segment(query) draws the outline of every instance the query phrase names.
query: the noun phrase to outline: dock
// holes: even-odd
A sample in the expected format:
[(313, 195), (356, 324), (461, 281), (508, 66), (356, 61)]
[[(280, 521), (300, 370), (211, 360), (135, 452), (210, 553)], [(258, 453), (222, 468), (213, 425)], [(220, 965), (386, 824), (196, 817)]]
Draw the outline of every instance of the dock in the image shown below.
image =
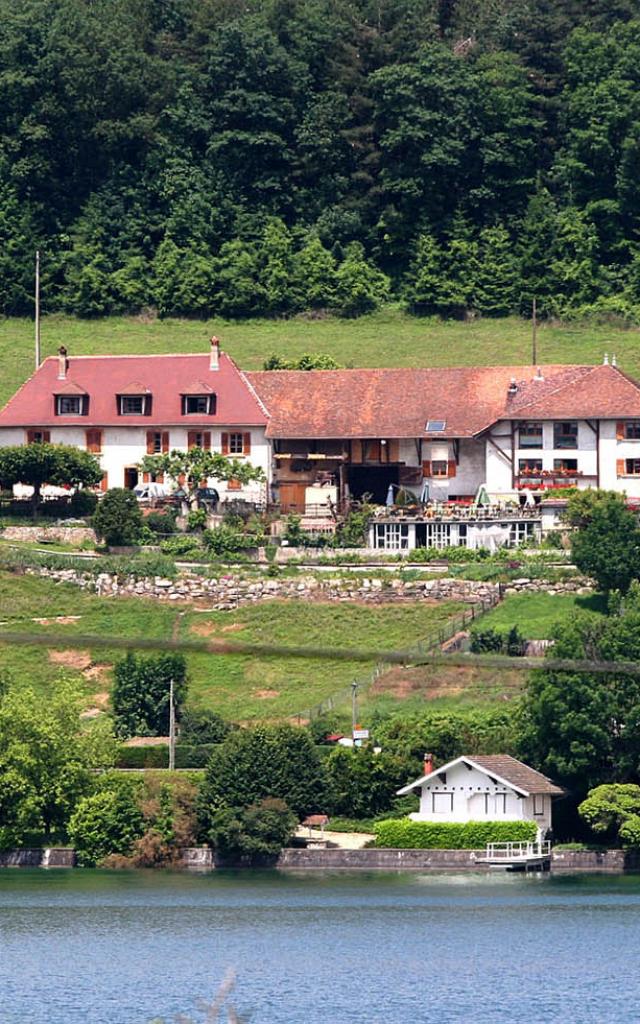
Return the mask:
[(549, 870), (551, 859), (551, 843), (547, 841), (528, 841), (526, 842), (514, 842), (492, 843), (487, 844), (485, 856), (476, 860), (476, 864), (482, 864), (492, 867), (498, 867), (508, 870), (536, 870), (540, 871)]

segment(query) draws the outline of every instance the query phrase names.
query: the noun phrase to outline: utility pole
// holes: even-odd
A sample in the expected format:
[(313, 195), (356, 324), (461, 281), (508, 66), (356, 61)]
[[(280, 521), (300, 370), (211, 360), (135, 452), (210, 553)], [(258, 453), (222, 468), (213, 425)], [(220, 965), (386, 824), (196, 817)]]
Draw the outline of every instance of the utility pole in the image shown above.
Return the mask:
[(357, 700), (358, 682), (354, 680), (351, 685), (352, 689), (352, 739), (357, 726)]
[(532, 364), (537, 367), (537, 301), (534, 296), (532, 306)]
[(41, 362), (40, 329), (40, 253), (38, 249), (35, 256), (35, 365), (36, 371), (39, 367)]
[(174, 681), (172, 677), (170, 684), (169, 711), (169, 770), (173, 771), (175, 768), (175, 718), (174, 695)]

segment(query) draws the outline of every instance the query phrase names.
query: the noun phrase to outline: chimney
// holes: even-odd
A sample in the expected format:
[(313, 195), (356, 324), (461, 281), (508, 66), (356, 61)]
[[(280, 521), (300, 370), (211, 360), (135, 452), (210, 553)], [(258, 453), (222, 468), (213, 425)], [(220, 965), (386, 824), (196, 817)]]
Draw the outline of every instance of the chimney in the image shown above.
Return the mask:
[(66, 347), (60, 346), (58, 353), (58, 379), (62, 380), (66, 379), (68, 366), (67, 351)]
[(425, 753), (424, 758), (424, 776), (431, 774), (433, 771), (433, 753)]
[(617, 367), (617, 359), (615, 354), (614, 353), (611, 360), (611, 364), (613, 367)]
[(510, 383), (508, 387), (508, 398), (512, 398), (517, 394), (518, 390), (518, 386), (515, 377), (512, 377)]
[(220, 342), (217, 337), (213, 336), (210, 340), (210, 362), (209, 367), (211, 371), (215, 371), (219, 370)]
[(608, 353), (605, 352), (604, 354), (603, 365), (609, 365), (609, 362)]

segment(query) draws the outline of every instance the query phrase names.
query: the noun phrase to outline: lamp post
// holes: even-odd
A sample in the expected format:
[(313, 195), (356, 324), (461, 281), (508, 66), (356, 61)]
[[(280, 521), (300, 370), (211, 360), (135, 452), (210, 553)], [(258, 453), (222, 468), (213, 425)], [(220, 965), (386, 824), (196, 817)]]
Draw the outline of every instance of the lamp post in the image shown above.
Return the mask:
[(172, 677), (170, 684), (169, 707), (169, 770), (173, 771), (175, 768), (175, 717), (174, 694), (174, 681)]
[(358, 683), (355, 679), (351, 684), (352, 690), (352, 739), (355, 745), (354, 735), (357, 725), (357, 701)]

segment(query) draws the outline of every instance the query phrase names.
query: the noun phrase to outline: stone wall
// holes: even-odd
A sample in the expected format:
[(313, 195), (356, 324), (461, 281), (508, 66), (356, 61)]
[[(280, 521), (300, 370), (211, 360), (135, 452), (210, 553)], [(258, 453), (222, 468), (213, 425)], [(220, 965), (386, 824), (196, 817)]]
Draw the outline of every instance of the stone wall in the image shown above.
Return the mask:
[(224, 610), (268, 599), (300, 599), (308, 601), (356, 601), (376, 604), (427, 600), (492, 605), (497, 601), (500, 592), (497, 584), (446, 578), (406, 582), (399, 579), (317, 577), (310, 575), (276, 579), (230, 573), (214, 578), (183, 572), (174, 580), (159, 577), (138, 579), (105, 573), (94, 575), (70, 569), (29, 568), (25, 572), (51, 578), (57, 581), (75, 584), (104, 596), (137, 596), (154, 598), (165, 601), (183, 601), (206, 600), (211, 607)]
[[(278, 868), (307, 870), (316, 869), (355, 869), (438, 871), (490, 871), (495, 869), (476, 862), (485, 856), (485, 850), (443, 850), (379, 849), (369, 848), (357, 850), (312, 848), (306, 849), (291, 848), (283, 851), (277, 862)], [(621, 873), (640, 870), (640, 857), (633, 853), (626, 853), (622, 850), (592, 851), (559, 850), (552, 852), (550, 871), (555, 872)]]
[(7, 526), (2, 531), (2, 539), (19, 542), (52, 542), (79, 546), (88, 541), (95, 544), (97, 539), (93, 530), (87, 527), (59, 526)]

